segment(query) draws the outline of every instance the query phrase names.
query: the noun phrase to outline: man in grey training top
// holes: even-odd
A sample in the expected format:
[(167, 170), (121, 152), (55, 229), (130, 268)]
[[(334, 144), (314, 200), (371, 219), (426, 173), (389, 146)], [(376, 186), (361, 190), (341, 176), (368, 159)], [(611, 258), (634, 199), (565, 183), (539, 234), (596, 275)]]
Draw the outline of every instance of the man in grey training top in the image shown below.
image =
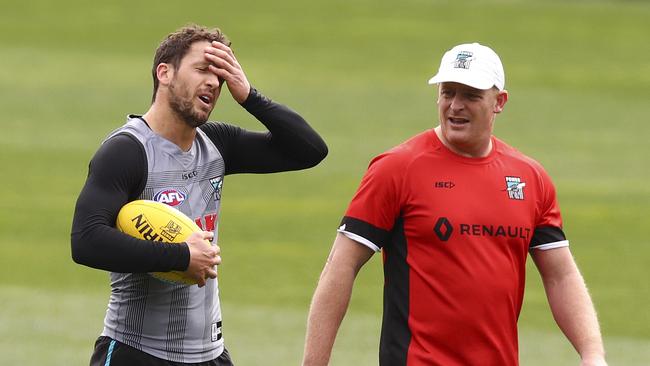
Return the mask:
[[(101, 336), (96, 343), (90, 365), (233, 365), (224, 346), (216, 267), (221, 262), (216, 237), (224, 175), (236, 173), (266, 173), (303, 169), (315, 166), (328, 154), (325, 143), (303, 118), (290, 109), (267, 98), (250, 85), (230, 47), (230, 43), (220, 30), (191, 25), (168, 35), (157, 49), (152, 70), (154, 86), (152, 105), (144, 115), (129, 115), (126, 124), (109, 135), (90, 162), (88, 177), (76, 204), (71, 233), (72, 255), (75, 262), (110, 272), (112, 290)], [(192, 234), (183, 244), (168, 244), (137, 239), (122, 233), (114, 227), (116, 216), (123, 204), (138, 199), (154, 200), (172, 205), (197, 222), (204, 231)], [(266, 126), (267, 132), (252, 132), (233, 125), (207, 122), (225, 83), (233, 99)], [(197, 281), (198, 285), (187, 286), (163, 281), (150, 276), (148, 272), (173, 271), (183, 271)]]

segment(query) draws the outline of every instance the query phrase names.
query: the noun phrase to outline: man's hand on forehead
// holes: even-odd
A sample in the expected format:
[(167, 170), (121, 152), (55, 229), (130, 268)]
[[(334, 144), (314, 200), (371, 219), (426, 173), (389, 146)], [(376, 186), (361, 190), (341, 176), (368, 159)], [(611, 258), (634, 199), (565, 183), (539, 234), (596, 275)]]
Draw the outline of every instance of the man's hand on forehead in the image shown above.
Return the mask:
[(224, 68), (235, 66), (237, 63), (234, 57), (232, 50), (227, 46), (217, 41), (213, 41), (210, 45), (206, 47), (204, 51), (206, 60), (216, 67), (219, 68)]
[(250, 89), (250, 85), (246, 77), (231, 48), (217, 41), (212, 41), (210, 45), (204, 49), (204, 54), (206, 59), (210, 64), (209, 69), (222, 80), (226, 82), (229, 90), (234, 99), (239, 103), (244, 102), (248, 96)]

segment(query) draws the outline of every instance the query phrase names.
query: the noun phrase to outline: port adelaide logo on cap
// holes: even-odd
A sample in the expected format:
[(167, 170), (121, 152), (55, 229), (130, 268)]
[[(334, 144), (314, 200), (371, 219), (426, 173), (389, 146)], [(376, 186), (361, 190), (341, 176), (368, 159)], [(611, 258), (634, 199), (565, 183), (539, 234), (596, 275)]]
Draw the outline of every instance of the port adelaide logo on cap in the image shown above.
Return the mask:
[(472, 60), (473, 53), (468, 51), (462, 51), (458, 53), (454, 62), (454, 68), (468, 69), (470, 68), (470, 64)]

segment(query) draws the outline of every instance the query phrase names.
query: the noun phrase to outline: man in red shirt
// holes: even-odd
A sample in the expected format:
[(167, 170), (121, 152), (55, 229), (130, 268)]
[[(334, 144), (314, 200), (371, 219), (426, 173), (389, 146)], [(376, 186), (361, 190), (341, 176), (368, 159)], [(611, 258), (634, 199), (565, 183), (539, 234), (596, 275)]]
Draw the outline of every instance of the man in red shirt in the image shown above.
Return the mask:
[(562, 228), (562, 221), (553, 184), (541, 165), (492, 135), (495, 116), (503, 110), (508, 98), (502, 64), (497, 54), (490, 48), (474, 43), (456, 46), (444, 54), (438, 72), (428, 83), (438, 85), (439, 126), (418, 135), (373, 159), (343, 219), (314, 296), (309, 315), (303, 366), (326, 365), (339, 327), (348, 305), (355, 276), (374, 252), (382, 251), (385, 277), (383, 321), (380, 344), (379, 364), (387, 366), (454, 365), (518, 365), (517, 320), (521, 309), (525, 283), (525, 262), (529, 252), (542, 277), (553, 315), (563, 332), (581, 356), (582, 365), (606, 365), (602, 340), (595, 311), (583, 280), (574, 261)]

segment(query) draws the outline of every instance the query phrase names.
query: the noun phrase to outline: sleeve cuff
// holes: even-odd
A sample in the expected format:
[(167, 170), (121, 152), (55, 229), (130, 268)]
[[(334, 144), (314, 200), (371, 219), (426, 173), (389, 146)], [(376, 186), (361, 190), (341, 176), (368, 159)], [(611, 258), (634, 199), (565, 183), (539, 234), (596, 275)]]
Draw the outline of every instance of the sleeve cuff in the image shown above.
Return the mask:
[(533, 248), (544, 249), (550, 249), (563, 246), (568, 246), (568, 242), (562, 228), (554, 226), (543, 226), (537, 227), (534, 231), (533, 236), (529, 244), (529, 249), (535, 249)]
[(249, 93), (245, 101), (240, 104), (243, 107), (248, 110), (250, 108), (257, 104), (259, 101), (264, 99), (263, 95), (259, 92), (251, 85), (250, 88)]
[(548, 243), (536, 246), (531, 248), (531, 249), (542, 250), (547, 250), (559, 248), (564, 247), (568, 247), (569, 245), (569, 241), (567, 240), (563, 240), (561, 241), (554, 242), (552, 243)]
[(361, 244), (376, 252), (380, 252), (380, 248), (369, 240), (363, 237), (353, 233), (343, 230), (345, 229), (345, 225), (343, 225), (336, 231), (344, 235), (352, 240)]

